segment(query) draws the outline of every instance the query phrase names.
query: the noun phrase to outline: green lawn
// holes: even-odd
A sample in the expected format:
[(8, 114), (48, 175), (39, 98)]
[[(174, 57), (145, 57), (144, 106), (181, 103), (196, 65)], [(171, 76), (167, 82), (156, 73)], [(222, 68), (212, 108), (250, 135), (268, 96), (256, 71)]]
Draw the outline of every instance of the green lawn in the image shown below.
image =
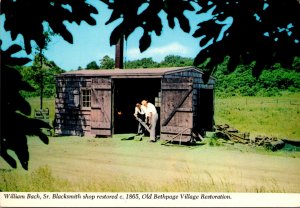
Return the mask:
[(273, 136), (280, 138), (286, 138), (300, 140), (300, 93), (295, 93), (293, 94), (288, 94), (284, 96), (276, 97), (242, 97), (220, 98), (216, 98), (215, 105), (215, 120), (217, 124), (222, 124), (226, 123), (236, 128), (241, 131), (245, 131), (250, 132), (250, 136), (260, 135)]
[[(49, 108), (49, 117), (51, 124), (54, 119), (55, 113), (55, 98), (44, 98), (43, 101), (43, 107), (44, 109)], [(33, 118), (34, 114), (34, 109), (40, 109), (40, 98), (38, 97), (32, 97), (34, 98), (29, 98), (26, 100), (30, 103), (31, 107), (31, 115)]]

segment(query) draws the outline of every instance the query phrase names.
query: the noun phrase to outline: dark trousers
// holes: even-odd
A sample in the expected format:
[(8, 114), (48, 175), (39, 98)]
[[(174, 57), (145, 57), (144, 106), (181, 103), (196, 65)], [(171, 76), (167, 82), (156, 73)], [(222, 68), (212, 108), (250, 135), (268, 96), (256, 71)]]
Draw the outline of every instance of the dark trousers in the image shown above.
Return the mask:
[[(140, 134), (145, 134), (146, 132), (146, 130), (144, 126), (140, 124), (142, 123), (138, 122), (138, 129), (137, 133)], [(139, 118), (143, 121), (145, 121), (145, 114), (139, 114), (137, 115), (138, 117)]]

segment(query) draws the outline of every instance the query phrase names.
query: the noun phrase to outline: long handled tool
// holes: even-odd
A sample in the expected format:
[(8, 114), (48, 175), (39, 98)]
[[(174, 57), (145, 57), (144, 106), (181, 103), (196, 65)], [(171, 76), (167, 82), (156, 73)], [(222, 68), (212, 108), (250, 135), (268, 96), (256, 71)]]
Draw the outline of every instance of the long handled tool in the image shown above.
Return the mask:
[(146, 130), (150, 133), (150, 130), (147, 124), (139, 118), (136, 116), (135, 116), (137, 120), (138, 120), (140, 124), (144, 126)]

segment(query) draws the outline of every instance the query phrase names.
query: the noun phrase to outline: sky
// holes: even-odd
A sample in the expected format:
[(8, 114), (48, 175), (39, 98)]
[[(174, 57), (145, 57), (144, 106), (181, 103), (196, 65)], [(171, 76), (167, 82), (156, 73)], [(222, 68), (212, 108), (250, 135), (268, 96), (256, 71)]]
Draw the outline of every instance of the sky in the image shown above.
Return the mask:
[[(79, 66), (85, 68), (88, 63), (95, 61), (99, 65), (102, 58), (107, 55), (114, 59), (115, 53), (115, 46), (110, 46), (110, 35), (112, 31), (120, 22), (120, 19), (108, 25), (104, 23), (109, 19), (111, 12), (104, 3), (97, 1), (91, 1), (91, 4), (95, 6), (98, 10), (98, 14), (92, 15), (97, 22), (97, 26), (91, 26), (84, 22), (79, 25), (66, 22), (65, 24), (69, 30), (73, 35), (73, 44), (70, 44), (58, 36), (55, 36), (50, 43), (46, 52), (45, 50), (45, 55), (48, 59), (53, 61), (61, 68), (67, 70), (76, 70)], [(162, 18), (163, 30), (161, 35), (157, 36), (153, 32), (151, 46), (144, 52), (140, 54), (139, 47), (139, 40), (143, 33), (143, 30), (138, 28), (132, 33), (124, 44), (124, 61), (128, 61), (152, 57), (153, 60), (159, 62), (163, 60), (166, 55), (179, 55), (183, 57), (189, 57), (194, 58), (201, 49), (199, 45), (199, 38), (194, 38), (192, 35), (197, 28), (197, 24), (201, 21), (211, 18), (210, 14), (200, 16), (195, 14), (195, 12), (187, 12), (184, 14), (190, 18), (191, 30), (189, 34), (182, 31), (179, 26), (177, 19), (175, 29), (169, 28), (165, 18)], [(0, 29), (1, 29), (2, 49), (6, 50), (11, 44), (15, 43), (22, 44), (23, 40), (21, 35), (13, 42), (10, 38), (10, 33), (3, 30), (3, 25), (4, 19), (1, 15), (0, 20), (1, 24)], [(26, 55), (25, 51), (16, 54), (16, 56)], [(166, 16), (164, 13), (160, 13), (162, 17)]]

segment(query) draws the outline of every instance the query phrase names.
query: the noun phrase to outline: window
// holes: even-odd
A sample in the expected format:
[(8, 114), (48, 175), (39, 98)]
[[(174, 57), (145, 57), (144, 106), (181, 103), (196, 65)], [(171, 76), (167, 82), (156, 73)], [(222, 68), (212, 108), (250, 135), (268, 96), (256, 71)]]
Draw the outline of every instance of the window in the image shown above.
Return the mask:
[(87, 89), (83, 89), (82, 92), (82, 97), (81, 95), (82, 101), (82, 107), (86, 108), (87, 107), (91, 107), (91, 90)]
[(72, 90), (70, 90), (68, 94), (69, 98), (68, 105), (68, 107), (72, 109), (73, 108), (78, 108), (80, 103), (79, 102), (79, 91), (76, 89)]

